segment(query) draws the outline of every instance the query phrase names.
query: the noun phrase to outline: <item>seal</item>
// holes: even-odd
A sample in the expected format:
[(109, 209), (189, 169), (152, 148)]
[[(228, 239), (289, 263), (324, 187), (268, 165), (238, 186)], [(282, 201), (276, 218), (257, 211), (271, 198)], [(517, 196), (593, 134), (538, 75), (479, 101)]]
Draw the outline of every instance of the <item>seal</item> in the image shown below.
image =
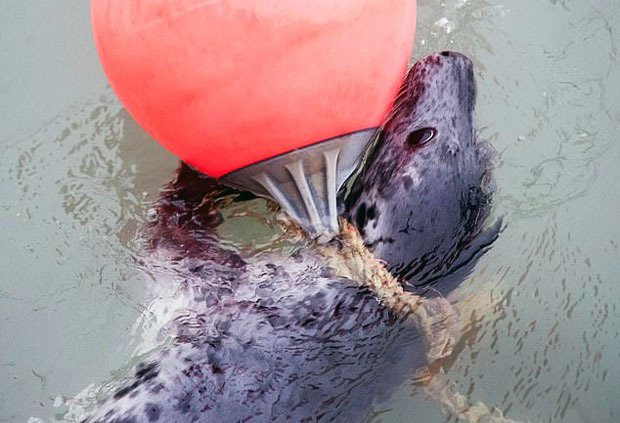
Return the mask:
[[(410, 71), (390, 116), (349, 190), (342, 193), (342, 212), (356, 227), (343, 222), (343, 234), (324, 246), (302, 236), (294, 225), (280, 218), (281, 236), (264, 252), (249, 255), (231, 247), (218, 233), (230, 206), (256, 200), (248, 193), (235, 192), (182, 164), (175, 179), (161, 194), (149, 230), (149, 247), (143, 264), (157, 281), (155, 299), (149, 311), (158, 316), (156, 347), (134, 370), (124, 383), (82, 421), (90, 423), (188, 422), (357, 422), (365, 420), (375, 403), (384, 399), (417, 369), (448, 352), (454, 336), (448, 331), (451, 307), (443, 297), (425, 299), (414, 292), (422, 287), (442, 287), (443, 276), (456, 275), (456, 269), (471, 266), (497, 234), (497, 224), (485, 231), (491, 196), (491, 150), (486, 141), (476, 138), (473, 121), (475, 87), (471, 62), (460, 54), (444, 52), (422, 59)], [(273, 223), (275, 206), (269, 204), (264, 212)], [(387, 262), (393, 275), (370, 253)]]

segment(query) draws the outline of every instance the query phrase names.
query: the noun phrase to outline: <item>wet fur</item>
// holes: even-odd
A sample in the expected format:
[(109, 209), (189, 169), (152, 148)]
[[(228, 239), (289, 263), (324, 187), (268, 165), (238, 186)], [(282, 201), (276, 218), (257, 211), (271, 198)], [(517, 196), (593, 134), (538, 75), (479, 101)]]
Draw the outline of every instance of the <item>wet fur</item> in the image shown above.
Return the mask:
[[(488, 217), (493, 189), (491, 175), (493, 151), (487, 142), (478, 138), (473, 124), (476, 91), (471, 61), (458, 53), (445, 52), (422, 59), (412, 68), (381, 134), (366, 160), (369, 165), (364, 166), (345, 199), (343, 213), (360, 231), (377, 257), (386, 261), (393, 275), (408, 281), (411, 289), (420, 292), (434, 292), (442, 287), (433, 283), (467, 261), (463, 260), (490, 243), (497, 235), (500, 223), (474, 243)], [(431, 128), (436, 131), (435, 137), (424, 146), (410, 146), (407, 141), (408, 135), (423, 128)]]
[[(149, 233), (150, 246), (145, 265), (158, 281), (162, 303), (167, 297), (171, 303), (164, 308), (165, 320), (158, 336), (171, 341), (136, 368), (133, 375), (85, 421), (90, 423), (185, 422), (357, 422), (365, 420), (374, 403), (385, 398), (425, 362), (425, 347), (416, 328), (396, 318), (391, 311), (379, 303), (374, 293), (347, 279), (337, 276), (311, 248), (301, 248), (290, 256), (270, 254), (246, 258), (222, 244), (217, 236), (222, 198), (248, 199), (248, 194), (233, 192), (182, 164), (177, 177), (162, 193)], [(378, 256), (388, 260), (394, 272), (402, 276), (419, 275), (410, 279), (427, 284), (430, 277), (476, 260), (463, 260), (468, 246), (474, 245), (489, 211), (490, 192), (486, 192), (490, 156), (482, 143), (476, 140), (472, 122), (474, 90), (470, 63), (460, 56), (433, 55), (416, 65), (409, 75), (389, 121), (345, 203), (343, 211), (355, 222)], [(400, 141), (419, 124), (438, 128), (439, 137), (430, 149), (410, 150)], [(417, 174), (418, 181), (407, 182)]]

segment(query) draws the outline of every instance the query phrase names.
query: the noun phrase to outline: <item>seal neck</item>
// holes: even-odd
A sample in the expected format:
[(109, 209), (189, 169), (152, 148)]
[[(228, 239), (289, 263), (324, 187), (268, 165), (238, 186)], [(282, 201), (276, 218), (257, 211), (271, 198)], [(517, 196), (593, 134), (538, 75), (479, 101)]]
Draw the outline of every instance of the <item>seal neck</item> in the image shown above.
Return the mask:
[(337, 193), (347, 179), (355, 170), (378, 128), (372, 128), (337, 137), (306, 147), (292, 151), (245, 167), (221, 177), (222, 182), (252, 192), (257, 195), (269, 198), (277, 202), (285, 212), (312, 235), (332, 237), (339, 232), (337, 200)]

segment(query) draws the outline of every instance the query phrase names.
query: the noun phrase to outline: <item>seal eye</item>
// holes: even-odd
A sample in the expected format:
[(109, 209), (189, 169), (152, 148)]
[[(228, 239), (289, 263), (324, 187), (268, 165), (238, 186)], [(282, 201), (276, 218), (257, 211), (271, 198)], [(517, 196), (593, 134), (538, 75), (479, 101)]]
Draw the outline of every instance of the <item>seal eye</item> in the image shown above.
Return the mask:
[(406, 140), (407, 144), (412, 147), (419, 147), (424, 145), (433, 139), (436, 135), (437, 131), (433, 128), (421, 128), (416, 130), (409, 133)]

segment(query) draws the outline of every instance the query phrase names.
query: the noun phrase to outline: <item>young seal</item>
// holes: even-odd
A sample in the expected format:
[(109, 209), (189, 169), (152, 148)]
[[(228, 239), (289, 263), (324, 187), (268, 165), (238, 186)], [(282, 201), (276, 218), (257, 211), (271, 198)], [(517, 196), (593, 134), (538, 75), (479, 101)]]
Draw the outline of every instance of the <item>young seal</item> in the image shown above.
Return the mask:
[[(248, 194), (231, 192), (182, 164), (176, 179), (161, 195), (150, 230), (151, 246), (145, 264), (157, 280), (157, 298), (149, 311), (158, 316), (160, 347), (140, 364), (126, 382), (83, 421), (90, 423), (192, 422), (358, 422), (366, 419), (375, 402), (385, 398), (417, 369), (448, 353), (456, 335), (450, 332), (451, 307), (442, 297), (426, 299), (408, 292), (371, 254), (364, 243), (399, 276), (418, 284), (442, 286), (439, 276), (476, 261), (470, 259), (497, 235), (496, 227), (489, 234), (482, 229), (490, 208), (490, 150), (486, 142), (476, 138), (473, 123), (475, 91), (471, 61), (457, 53), (442, 53), (425, 58), (412, 68), (384, 129), (344, 202), (343, 211), (362, 232), (343, 222), (343, 234), (324, 246), (300, 236), (293, 224), (283, 223), (283, 235), (273, 243), (277, 246), (260, 254), (246, 255), (228, 246), (218, 233), (230, 202), (247, 200)], [(471, 411), (455, 408), (462, 417)]]

